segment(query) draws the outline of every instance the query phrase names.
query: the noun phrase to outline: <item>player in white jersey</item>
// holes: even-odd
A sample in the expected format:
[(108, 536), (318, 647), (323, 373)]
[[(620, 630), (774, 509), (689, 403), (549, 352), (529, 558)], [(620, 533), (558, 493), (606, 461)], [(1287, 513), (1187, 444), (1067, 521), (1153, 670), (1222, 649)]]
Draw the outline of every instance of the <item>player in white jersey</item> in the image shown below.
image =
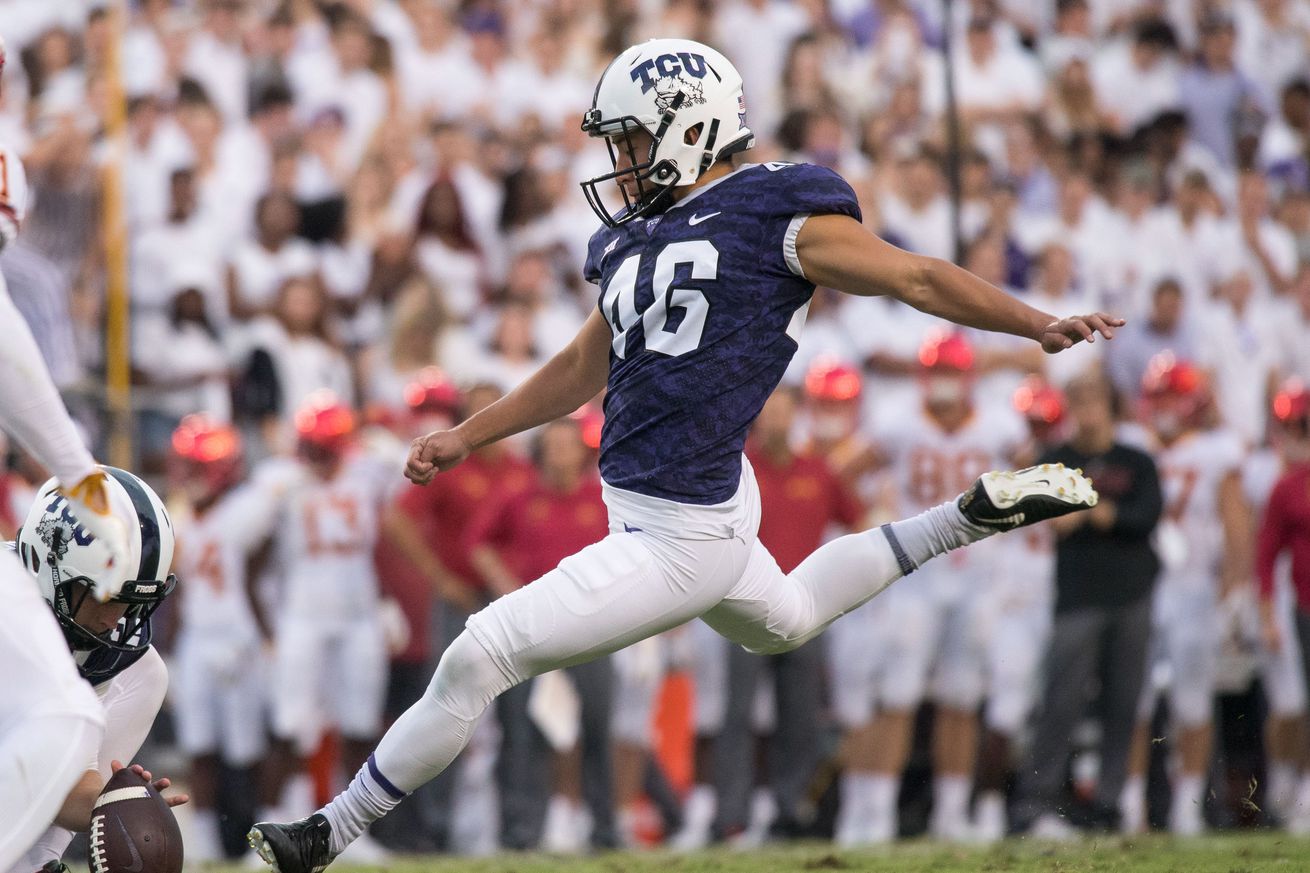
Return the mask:
[[(0, 871), (12, 866), (48, 826), (101, 741), (104, 713), (90, 688), (80, 679), (53, 616), (15, 556), (0, 553), (0, 610), (8, 617), (0, 629), (0, 664), (26, 681), (9, 685), (0, 697), (0, 773), (40, 773), (39, 780), (0, 778)], [(0, 427), (10, 433), (54, 475), (67, 494), (73, 515), (104, 545), (94, 594), (102, 600), (116, 594), (127, 576), (127, 531), (111, 513), (106, 479), (83, 444), (52, 381), (26, 323), (14, 305), (0, 275), (0, 320), (5, 338), (0, 344)], [(26, 206), (26, 184), (21, 163), (12, 149), (0, 142), (0, 251), (16, 237)], [(5, 66), (5, 46), (0, 40), (0, 76)]]
[(335, 725), (342, 737), (342, 760), (348, 771), (362, 765), (380, 730), (386, 687), (388, 654), (379, 607), (378, 586), (373, 562), (381, 505), (392, 482), (369, 457), (355, 450), (355, 415), (328, 392), (314, 395), (295, 417), (298, 441), (296, 462), (285, 469), (286, 476), (268, 476), (262, 488), (278, 490), (279, 504), (275, 548), (284, 576), (275, 629), (275, 652), (272, 680), (272, 789), (265, 802), (274, 803), (284, 781), (303, 767), (305, 758), (316, 748), (326, 726)]
[[(60, 859), (76, 832), (89, 830), (95, 803), (113, 772), (135, 756), (156, 718), (167, 691), (168, 677), (162, 658), (151, 645), (151, 615), (176, 586), (176, 579), (170, 572), (174, 537), (168, 514), (150, 486), (129, 472), (110, 467), (101, 468), (107, 475), (111, 511), (130, 532), (128, 577), (116, 596), (103, 603), (91, 595), (95, 571), (104, 564), (104, 547), (70, 514), (68, 501), (53, 478), (41, 486), (18, 534), (15, 549), (57, 619), (65, 639), (65, 652), (71, 651), (81, 677), (90, 684), (103, 709), (105, 726), (102, 741), (82, 762), (82, 774), (62, 803), (49, 827), (8, 873), (68, 873)], [(186, 803), (186, 796), (169, 797), (170, 806)], [(167, 779), (155, 782), (160, 789), (169, 786)]]
[[(1008, 829), (1005, 787), (1011, 772), (1016, 742), (1031, 713), (1038, 690), (1039, 676), (1053, 616), (1055, 557), (1053, 536), (1049, 525), (1035, 525), (997, 543), (997, 573), (986, 600), (987, 684), (983, 740), (980, 749), (974, 835), (979, 841), (994, 842), (1004, 837)], [(1027, 421), (1029, 438), (1016, 457), (1018, 463), (1031, 463), (1059, 441), (1065, 419), (1064, 394), (1037, 376), (1028, 377), (1014, 393), (1013, 406)]]
[(223, 858), (216, 805), (221, 765), (241, 769), (253, 767), (265, 754), (265, 651), (271, 649), (272, 635), (253, 586), (257, 575), (247, 571), (276, 520), (277, 497), (243, 481), (245, 473), (241, 437), (234, 428), (199, 414), (185, 417), (173, 434), (174, 477), (187, 512), (178, 516), (178, 569), (187, 584), (182, 596), (173, 686), (179, 745), (190, 758), (193, 829), (186, 851), (189, 861), (216, 861)]
[[(1224, 596), (1249, 580), (1250, 522), (1240, 479), (1245, 447), (1233, 433), (1209, 425), (1212, 400), (1205, 375), (1190, 363), (1176, 360), (1171, 353), (1162, 353), (1151, 360), (1143, 384), (1147, 423), (1159, 444), (1157, 456), (1165, 496), (1165, 516), (1155, 534), (1163, 569), (1154, 594), (1152, 655), (1147, 664), (1168, 666), (1170, 715), (1176, 728), (1178, 765), (1173, 783), (1169, 830), (1178, 835), (1195, 835), (1204, 830), (1203, 810), (1205, 785), (1211, 757), (1213, 697), (1221, 633), (1219, 604)], [(1145, 828), (1145, 778), (1148, 755), (1149, 723), (1159, 691), (1147, 676), (1122, 807), (1122, 827), (1133, 833)]]
[[(1272, 620), (1278, 628), (1276, 647), (1262, 638), (1260, 665), (1262, 682), (1269, 709), (1264, 729), (1266, 757), (1266, 804), (1294, 833), (1310, 832), (1310, 777), (1303, 776), (1307, 744), (1310, 740), (1304, 672), (1300, 642), (1294, 626), (1295, 594), (1290, 576), (1290, 560), (1283, 559), (1276, 568)], [(1271, 405), (1268, 446), (1252, 453), (1243, 466), (1242, 482), (1254, 522), (1258, 522), (1276, 483), (1289, 464), (1298, 462), (1305, 447), (1304, 435), (1298, 432), (1298, 419), (1310, 405), (1310, 394), (1300, 382), (1293, 381), (1281, 386)]]
[[(850, 733), (851, 762), (843, 788), (844, 801), (837, 837), (845, 845), (884, 842), (897, 833), (896, 798), (910, 746), (915, 711), (926, 696), (937, 702), (933, 749), (935, 779), (931, 833), (950, 840), (968, 837), (968, 809), (977, 741), (977, 711), (985, 689), (986, 650), (982, 611), (994, 572), (996, 552), (991, 542), (975, 544), (923, 564), (914, 585), (892, 588), (869, 616), (872, 625), (862, 657), (834, 639), (834, 701), (839, 720)], [(922, 512), (988, 469), (1004, 466), (1025, 437), (1021, 421), (1007, 408), (975, 407), (971, 398), (975, 352), (961, 333), (935, 333), (920, 351), (922, 404), (886, 421), (875, 441), (884, 463), (892, 470), (901, 513)]]

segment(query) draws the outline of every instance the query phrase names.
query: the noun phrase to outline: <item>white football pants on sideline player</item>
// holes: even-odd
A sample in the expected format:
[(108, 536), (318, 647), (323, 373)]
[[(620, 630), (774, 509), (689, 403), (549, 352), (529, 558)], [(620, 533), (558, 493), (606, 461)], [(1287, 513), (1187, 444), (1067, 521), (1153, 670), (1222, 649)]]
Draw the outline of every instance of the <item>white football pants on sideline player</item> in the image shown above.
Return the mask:
[(104, 725), (102, 709), (90, 687), (78, 674), (62, 634), (48, 604), (40, 596), (35, 582), (12, 553), (0, 553), (0, 611), (8, 618), (0, 627), (0, 662), (5, 668), (4, 694), (0, 696), (0, 773), (6, 774), (0, 780), (0, 871), (12, 867), (48, 827), (99, 747)]

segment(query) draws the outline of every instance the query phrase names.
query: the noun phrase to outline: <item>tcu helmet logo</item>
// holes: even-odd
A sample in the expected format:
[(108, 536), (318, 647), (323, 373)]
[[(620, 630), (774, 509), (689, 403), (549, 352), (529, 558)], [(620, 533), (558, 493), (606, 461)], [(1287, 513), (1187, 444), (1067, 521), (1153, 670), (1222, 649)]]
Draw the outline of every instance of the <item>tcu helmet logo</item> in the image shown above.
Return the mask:
[(703, 79), (708, 71), (718, 77), (702, 55), (688, 52), (680, 52), (676, 54), (664, 54), (640, 63), (630, 70), (631, 80), (641, 84), (641, 91), (644, 95), (654, 87), (656, 94), (655, 101), (661, 110), (667, 109), (669, 104), (679, 91), (683, 92), (685, 102), (689, 104), (700, 104), (705, 102), (702, 85), (697, 80)]
[[(36, 531), (41, 540), (48, 546), (56, 559), (63, 559), (67, 552), (70, 541), (74, 541), (81, 546), (87, 545), (94, 539), (81, 526), (68, 508), (67, 502), (62, 495), (55, 495), (53, 500), (47, 507), (48, 516), (39, 523)], [(58, 517), (52, 514), (59, 509)]]

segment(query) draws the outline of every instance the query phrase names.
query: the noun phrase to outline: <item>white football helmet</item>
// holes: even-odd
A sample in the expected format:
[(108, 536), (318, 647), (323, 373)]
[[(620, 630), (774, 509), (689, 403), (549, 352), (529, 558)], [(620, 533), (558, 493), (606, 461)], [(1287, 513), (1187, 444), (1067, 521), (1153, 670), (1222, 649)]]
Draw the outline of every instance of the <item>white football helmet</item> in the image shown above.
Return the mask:
[(35, 575), (42, 594), (51, 605), (72, 650), (84, 652), (105, 649), (134, 653), (148, 646), (149, 636), (141, 632), (157, 607), (176, 586), (176, 578), (170, 574), (175, 542), (171, 519), (157, 494), (143, 480), (121, 469), (102, 465), (111, 514), (123, 522), (129, 533), (127, 581), (111, 600), (128, 605), (116, 628), (98, 635), (75, 621), (78, 609), (95, 588), (95, 574), (107, 565), (108, 549), (81, 525), (54, 477), (42, 485), (17, 537), (18, 555), (27, 569)]
[[(655, 214), (669, 204), (675, 187), (691, 185), (715, 162), (754, 145), (754, 135), (746, 125), (742, 79), (738, 71), (721, 53), (699, 42), (683, 39), (656, 39), (625, 49), (607, 66), (596, 87), (591, 108), (584, 115), (582, 131), (606, 139), (615, 171), (581, 183), (590, 205), (605, 224), (614, 227), (643, 216)], [(620, 186), (626, 206), (614, 214), (602, 202), (598, 185), (634, 179), (637, 196)], [(639, 128), (645, 130), (653, 140), (646, 155), (639, 156), (630, 135)], [(615, 147), (625, 149), (632, 166), (619, 170)]]

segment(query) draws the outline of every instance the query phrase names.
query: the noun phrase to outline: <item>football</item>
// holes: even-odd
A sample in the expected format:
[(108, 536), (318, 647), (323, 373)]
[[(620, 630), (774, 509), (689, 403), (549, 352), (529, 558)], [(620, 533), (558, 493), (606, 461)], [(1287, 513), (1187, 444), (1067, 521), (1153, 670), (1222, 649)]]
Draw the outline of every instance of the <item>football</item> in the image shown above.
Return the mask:
[(96, 801), (92, 816), (89, 837), (89, 863), (92, 873), (180, 873), (183, 865), (183, 846), (178, 824), (170, 808), (156, 789), (132, 770), (124, 768), (113, 775)]

